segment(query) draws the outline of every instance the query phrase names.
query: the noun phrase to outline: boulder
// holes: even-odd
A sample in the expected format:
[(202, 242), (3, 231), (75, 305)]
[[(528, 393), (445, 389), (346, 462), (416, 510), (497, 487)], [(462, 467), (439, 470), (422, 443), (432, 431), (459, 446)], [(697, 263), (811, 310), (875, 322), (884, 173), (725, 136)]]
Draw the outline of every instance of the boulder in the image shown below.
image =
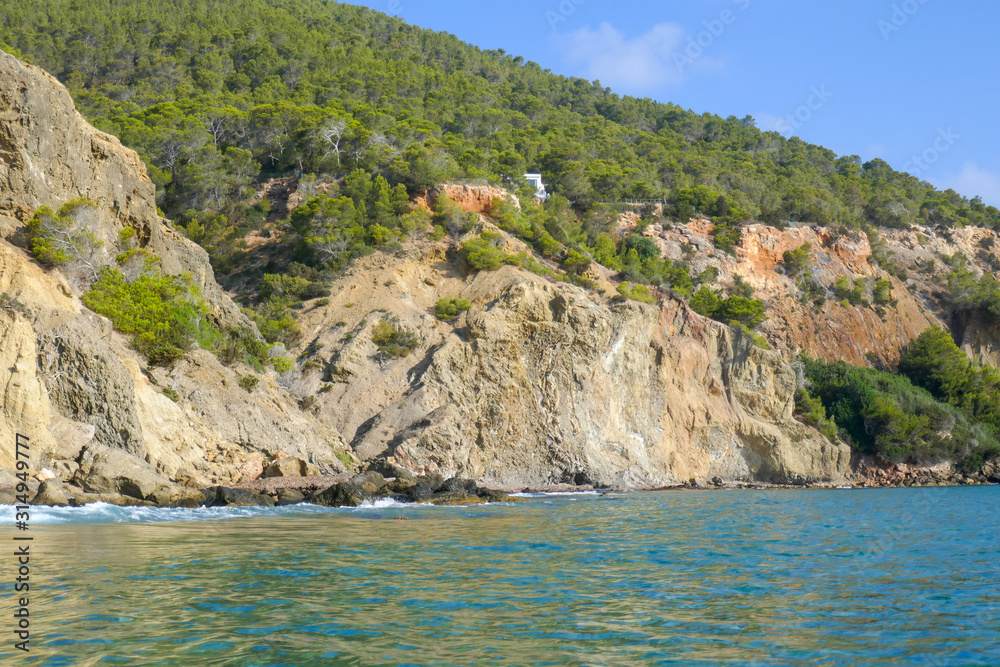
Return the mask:
[(372, 494), (360, 486), (350, 483), (339, 483), (324, 490), (315, 493), (308, 499), (312, 504), (330, 507), (356, 507), (373, 498)]
[(986, 480), (992, 483), (1000, 483), (1000, 458), (995, 458), (985, 464), (980, 475)]
[(164, 487), (173, 486), (170, 482), (155, 471), (145, 462), (126, 452), (95, 443), (92, 443), (84, 448), (79, 461), (80, 467), (74, 476), (73, 481), (87, 492), (101, 494), (120, 494), (143, 500)]
[(479, 496), (470, 494), (463, 491), (457, 491), (453, 492), (446, 492), (436, 493), (426, 501), (434, 505), (441, 506), (471, 505), (487, 503), (487, 501)]
[(157, 505), (150, 501), (141, 500), (119, 494), (107, 494), (75, 493), (69, 500), (70, 507), (79, 507), (94, 503), (101, 502), (122, 507), (154, 507)]
[(379, 473), (371, 470), (360, 474), (351, 479), (351, 483), (360, 486), (370, 485), (371, 489), (370, 493), (375, 493), (385, 487), (387, 483), (385, 478)]
[(477, 493), (478, 497), (489, 503), (510, 502), (520, 502), (522, 499), (515, 497), (503, 492), (484, 488), (480, 488)]
[(446, 479), (440, 473), (428, 473), (417, 478), (416, 481), (424, 484), (434, 492), (440, 491)]
[(237, 489), (220, 486), (207, 489), (203, 492), (205, 499), (204, 504), (208, 507), (247, 506), (266, 506), (270, 507), (276, 504), (272, 497), (241, 489)]
[(283, 506), (297, 504), (304, 502), (306, 497), (303, 493), (295, 489), (281, 488), (277, 490), (277, 498), (278, 496), (277, 506)]
[(204, 502), (204, 495), (201, 491), (189, 488), (170, 485), (170, 486), (165, 485), (150, 495), (148, 499), (153, 502), (162, 507), (172, 507), (195, 508), (201, 506)]
[(410, 502), (424, 502), (430, 499), (434, 492), (434, 491), (425, 481), (420, 481), (404, 491), (406, 496)]
[(390, 462), (384, 459), (376, 459), (368, 464), (367, 471), (377, 472), (385, 478), (393, 478), (411, 481), (415, 480), (415, 475), (407, 469)]
[(400, 478), (396, 478), (387, 484), (386, 488), (393, 494), (404, 494), (411, 488), (416, 485), (416, 481), (412, 478), (408, 479)]
[(274, 461), (263, 470), (263, 478), (282, 477), (310, 477), (319, 476), (320, 472), (318, 467), (299, 458), (288, 456), (284, 456)]
[(450, 478), (443, 483), (440, 489), (441, 492), (456, 493), (465, 493), (471, 495), (476, 495), (478, 488), (476, 482), (472, 480), (459, 478)]
[(38, 491), (31, 501), (31, 505), (40, 505), (58, 507), (64, 507), (69, 505), (69, 500), (63, 487), (60, 483), (49, 480), (41, 482)]

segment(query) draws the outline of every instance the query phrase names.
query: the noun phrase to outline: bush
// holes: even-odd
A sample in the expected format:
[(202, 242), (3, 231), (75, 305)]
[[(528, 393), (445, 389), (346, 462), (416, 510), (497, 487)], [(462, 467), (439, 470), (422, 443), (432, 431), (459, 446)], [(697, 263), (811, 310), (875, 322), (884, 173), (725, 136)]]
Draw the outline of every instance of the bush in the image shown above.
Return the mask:
[(384, 318), (375, 325), (371, 337), (372, 342), (378, 347), (381, 354), (388, 357), (406, 357), (420, 345), (420, 339), (416, 334), (404, 328), (391, 318)]
[(511, 258), (498, 246), (502, 239), (500, 235), (492, 232), (485, 232), (480, 236), (470, 239), (464, 243), (461, 249), (461, 254), (468, 266), (475, 270), (483, 270), (492, 271), (498, 269)]
[(891, 283), (888, 279), (878, 279), (875, 284), (873, 290), (872, 302), (878, 306), (896, 305), (896, 300), (892, 298)]
[(458, 317), (460, 312), (468, 310), (472, 305), (469, 300), (456, 297), (440, 298), (436, 304), (436, 315), (439, 320), (452, 320)]
[(249, 393), (253, 392), (259, 382), (259, 377), (252, 375), (247, 375), (240, 377), (238, 383), (240, 387)]
[(763, 302), (757, 299), (753, 299), (743, 296), (731, 296), (724, 299), (706, 286), (702, 286), (690, 300), (689, 305), (697, 313), (735, 327), (746, 327), (749, 331), (767, 319)]
[(641, 285), (636, 285), (626, 282), (620, 284), (617, 289), (618, 293), (623, 297), (633, 300), (648, 304), (656, 304), (656, 299), (652, 292), (645, 286)]
[(102, 245), (90, 229), (94, 226), (92, 218), (97, 205), (84, 198), (78, 198), (66, 203), (55, 213), (46, 205), (37, 210), (25, 228), (29, 248), (33, 257), (42, 264), (49, 267), (68, 265), (77, 265), (84, 270), (88, 281), (97, 279), (99, 271), (97, 260), (97, 254)]
[(811, 266), (811, 244), (807, 243), (796, 249), (785, 252), (783, 256), (783, 262), (787, 271), (790, 276), (797, 276), (809, 270)]
[(837, 424), (842, 439), (863, 454), (876, 455), (888, 461), (923, 465), (946, 460), (958, 461), (990, 447), (999, 446), (989, 429), (974, 422), (956, 408), (938, 401), (924, 389), (914, 386), (908, 378), (870, 369), (849, 366), (843, 362), (827, 363), (804, 358), (805, 376), (810, 383), (810, 394), (821, 400), (827, 415)]
[(858, 282), (852, 283), (846, 276), (842, 276), (837, 280), (833, 286), (833, 291), (835, 296), (838, 301), (847, 303), (854, 306), (861, 305), (865, 303), (863, 286)]
[(171, 388), (164, 388), (162, 392), (164, 396), (176, 403), (180, 401), (180, 397), (179, 393), (175, 390)]
[(800, 421), (816, 428), (823, 435), (832, 441), (837, 440), (838, 430), (836, 423), (828, 418), (823, 402), (812, 396), (806, 388), (798, 388), (795, 394), (795, 417)]
[(206, 320), (208, 307), (198, 294), (189, 276), (159, 275), (143, 274), (130, 283), (117, 269), (105, 268), (98, 273), (98, 279), (83, 297), (84, 304), (92, 310), (110, 319), (117, 330), (131, 336), (133, 347), (141, 353), (153, 364), (170, 364), (183, 356), (199, 338), (214, 339), (220, 337), (218, 330)]
[(1000, 373), (995, 368), (974, 362), (957, 346), (949, 333), (943, 329), (933, 328), (924, 332), (903, 351), (898, 369), (916, 385), (928, 390), (933, 396), (959, 409), (970, 418), (988, 425), (995, 432), (1000, 431)]

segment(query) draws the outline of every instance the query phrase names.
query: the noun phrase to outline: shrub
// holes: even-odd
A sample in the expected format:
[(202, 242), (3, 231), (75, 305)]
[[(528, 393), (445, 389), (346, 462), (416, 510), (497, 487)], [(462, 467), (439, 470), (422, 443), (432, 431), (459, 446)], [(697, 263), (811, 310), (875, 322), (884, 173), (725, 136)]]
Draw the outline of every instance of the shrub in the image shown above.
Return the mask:
[(988, 448), (999, 446), (989, 429), (972, 421), (956, 408), (938, 401), (924, 389), (914, 386), (908, 378), (870, 369), (849, 366), (843, 362), (827, 364), (804, 357), (805, 374), (810, 384), (810, 394), (821, 401), (828, 417), (834, 420), (840, 430), (841, 438), (861, 453), (879, 456), (887, 461), (926, 464), (947, 460), (957, 461)]
[(877, 306), (895, 305), (897, 301), (892, 298), (891, 283), (888, 279), (880, 279), (876, 281), (873, 289), (872, 302)]
[(1000, 373), (995, 368), (974, 362), (957, 346), (949, 333), (943, 329), (933, 328), (924, 332), (903, 351), (898, 369), (916, 385), (928, 390), (933, 396), (959, 409), (970, 418), (988, 425), (995, 432), (1000, 431)]
[(259, 382), (259, 377), (252, 375), (247, 375), (240, 377), (238, 383), (240, 387), (249, 393), (253, 392)]
[(786, 251), (783, 255), (783, 262), (787, 271), (790, 276), (795, 276), (808, 271), (811, 266), (811, 245), (807, 243), (794, 250)]
[(440, 298), (436, 304), (436, 315), (439, 320), (452, 320), (458, 317), (460, 312), (468, 310), (472, 305), (469, 300), (456, 297)]
[(176, 403), (180, 401), (180, 396), (178, 392), (171, 388), (164, 388), (162, 392), (164, 396)]
[(480, 236), (470, 239), (464, 243), (461, 249), (461, 253), (467, 265), (474, 270), (484, 270), (491, 271), (499, 269), (510, 257), (498, 246), (502, 238), (497, 233), (485, 232)]
[(763, 302), (757, 299), (753, 299), (743, 296), (731, 296), (724, 299), (706, 286), (702, 286), (689, 302), (690, 308), (700, 314), (735, 327), (744, 327), (749, 331), (767, 319)]
[(99, 272), (97, 281), (83, 296), (83, 302), (90, 309), (109, 318), (118, 330), (132, 337), (132, 345), (153, 364), (169, 364), (183, 356), (200, 337), (214, 338), (219, 336), (217, 329), (206, 320), (208, 308), (197, 292), (189, 276), (159, 275), (143, 274), (130, 283), (117, 269), (105, 268)]
[(800, 421), (814, 427), (830, 440), (836, 440), (838, 433), (837, 425), (833, 420), (828, 418), (825, 408), (821, 400), (813, 397), (806, 388), (798, 388), (795, 394), (795, 416)]
[(656, 304), (656, 299), (652, 292), (644, 285), (637, 285), (626, 282), (620, 284), (617, 289), (618, 293), (625, 298), (649, 304)]
[(25, 227), (25, 231), (32, 256), (43, 265), (51, 267), (72, 264), (78, 264), (87, 271), (88, 279), (97, 280), (99, 269), (96, 259), (97, 252), (103, 246), (91, 230), (93, 223), (92, 216), (97, 207), (94, 203), (84, 198), (78, 198), (66, 203), (56, 213), (46, 206), (39, 208)]
[(391, 318), (384, 318), (374, 326), (371, 337), (372, 342), (378, 347), (381, 354), (388, 357), (406, 357), (420, 345), (420, 339), (416, 334), (404, 328)]
[(855, 306), (864, 304), (864, 289), (860, 282), (852, 283), (846, 276), (842, 276), (833, 284), (833, 291), (837, 300)]

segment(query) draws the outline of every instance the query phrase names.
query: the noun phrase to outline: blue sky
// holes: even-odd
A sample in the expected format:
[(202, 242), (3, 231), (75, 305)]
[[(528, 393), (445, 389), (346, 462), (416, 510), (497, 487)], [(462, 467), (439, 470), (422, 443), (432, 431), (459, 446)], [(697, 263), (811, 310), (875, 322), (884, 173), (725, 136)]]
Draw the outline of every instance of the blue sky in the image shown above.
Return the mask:
[(641, 0), (507, 0), (503, 2), (472, 3), (449, 0), (376, 0), (359, 3), (433, 30), (446, 31), (483, 48), (499, 48), (537, 62), (556, 73), (595, 79), (619, 93), (670, 101), (698, 112), (754, 117), (762, 129), (773, 129), (825, 146), (840, 154), (880, 157), (896, 167), (934, 183), (1000, 206), (1000, 134), (996, 118), (1000, 100), (1000, 4), (983, 0), (844, 0), (825, 2), (794, 0)]

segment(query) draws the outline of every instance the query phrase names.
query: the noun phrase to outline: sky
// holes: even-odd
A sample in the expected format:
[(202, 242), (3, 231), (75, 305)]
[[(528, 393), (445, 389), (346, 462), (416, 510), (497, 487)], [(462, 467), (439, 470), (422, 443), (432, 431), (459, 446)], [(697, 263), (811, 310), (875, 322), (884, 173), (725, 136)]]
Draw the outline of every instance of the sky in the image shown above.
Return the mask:
[(376, 0), (356, 2), (428, 29), (447, 32), (480, 47), (523, 56), (558, 74), (595, 80), (619, 93), (671, 102), (700, 113), (755, 117), (758, 127), (826, 146), (840, 155), (860, 155), (865, 161), (876, 157), (932, 183), (1000, 207), (1000, 134), (996, 118), (1000, 100), (1000, 3), (984, 0), (690, 0), (512, 0), (470, 3), (453, 0)]

